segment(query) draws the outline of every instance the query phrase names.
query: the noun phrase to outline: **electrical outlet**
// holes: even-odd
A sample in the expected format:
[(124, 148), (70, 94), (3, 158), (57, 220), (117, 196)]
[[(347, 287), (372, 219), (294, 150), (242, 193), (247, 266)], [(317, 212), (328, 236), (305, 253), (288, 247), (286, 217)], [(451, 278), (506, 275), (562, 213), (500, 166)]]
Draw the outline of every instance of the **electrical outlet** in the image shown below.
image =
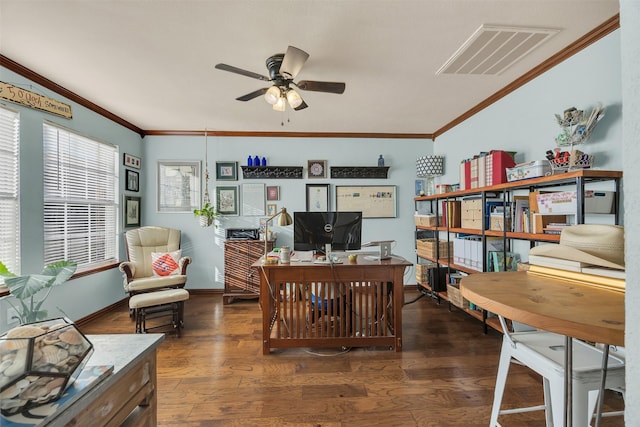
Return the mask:
[(7, 324), (10, 324), (15, 323), (19, 321), (18, 317), (18, 313), (16, 309), (12, 307), (8, 307), (7, 312)]

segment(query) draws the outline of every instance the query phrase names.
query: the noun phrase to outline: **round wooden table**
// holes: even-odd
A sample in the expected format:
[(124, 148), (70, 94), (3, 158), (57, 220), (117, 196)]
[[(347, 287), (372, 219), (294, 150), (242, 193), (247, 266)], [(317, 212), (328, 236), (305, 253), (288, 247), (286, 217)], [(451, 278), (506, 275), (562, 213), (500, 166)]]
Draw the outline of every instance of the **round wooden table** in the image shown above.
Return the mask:
[[(522, 271), (518, 272), (485, 273), (469, 275), (463, 278), (460, 285), (461, 294), (467, 299), (482, 308), (511, 320), (520, 322), (541, 329), (567, 336), (567, 354), (565, 358), (565, 380), (566, 424), (571, 426), (571, 382), (569, 374), (572, 368), (572, 342), (571, 337), (592, 342), (623, 346), (625, 322), (624, 307), (624, 292), (607, 289), (579, 282)], [(603, 379), (607, 372), (603, 370)], [(603, 365), (606, 369), (606, 358)]]

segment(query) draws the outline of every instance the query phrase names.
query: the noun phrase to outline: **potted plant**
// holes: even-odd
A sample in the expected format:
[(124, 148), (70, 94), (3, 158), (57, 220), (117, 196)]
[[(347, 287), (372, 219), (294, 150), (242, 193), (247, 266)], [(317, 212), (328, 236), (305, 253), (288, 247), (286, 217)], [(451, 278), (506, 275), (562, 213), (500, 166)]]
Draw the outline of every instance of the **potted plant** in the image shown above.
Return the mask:
[(17, 276), (9, 271), (4, 264), (0, 261), (0, 276), (4, 276), (4, 282), (9, 289), (10, 295), (14, 297), (19, 302), (19, 306), (13, 304), (10, 299), (7, 300), (17, 313), (17, 318), (21, 324), (36, 322), (47, 318), (48, 314), (47, 310), (42, 309), (42, 305), (50, 293), (53, 287), (61, 284), (70, 279), (77, 269), (77, 263), (73, 261), (60, 261), (45, 266), (42, 273)]
[(214, 206), (213, 206), (208, 202), (206, 202), (201, 209), (196, 209), (193, 211), (195, 216), (199, 219), (199, 222), (202, 227), (207, 227), (212, 225), (213, 221), (218, 214)]

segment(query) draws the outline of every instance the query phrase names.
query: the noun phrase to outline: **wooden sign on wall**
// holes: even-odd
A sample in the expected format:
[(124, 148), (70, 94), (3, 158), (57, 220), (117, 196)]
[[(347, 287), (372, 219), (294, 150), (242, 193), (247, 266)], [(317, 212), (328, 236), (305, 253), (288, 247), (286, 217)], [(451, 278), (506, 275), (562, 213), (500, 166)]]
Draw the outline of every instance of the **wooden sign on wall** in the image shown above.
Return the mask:
[(2, 99), (22, 105), (31, 108), (43, 111), (63, 117), (68, 119), (72, 119), (72, 110), (70, 105), (42, 95), (26, 90), (4, 82), (0, 82), (0, 99)]

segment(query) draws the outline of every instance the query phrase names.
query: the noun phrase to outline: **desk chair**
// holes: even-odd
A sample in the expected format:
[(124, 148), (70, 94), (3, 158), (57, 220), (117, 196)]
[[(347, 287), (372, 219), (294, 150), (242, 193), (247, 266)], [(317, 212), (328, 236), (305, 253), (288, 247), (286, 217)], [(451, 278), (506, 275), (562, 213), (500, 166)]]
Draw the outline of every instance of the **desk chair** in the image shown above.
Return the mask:
[[(545, 331), (510, 332), (503, 317), (499, 316), (504, 333), (490, 423), (490, 427), (500, 426), (497, 416), (509, 414), (541, 410), (545, 410), (547, 426), (562, 426), (564, 422), (564, 356), (565, 336)], [(574, 338), (573, 342), (572, 407), (573, 425), (577, 427), (588, 426), (593, 415), (598, 395), (603, 354), (602, 350)], [(544, 397), (544, 405), (531, 407), (500, 410), (503, 395), (509, 368), (512, 362), (519, 363), (528, 367), (543, 377)], [(624, 388), (624, 359), (609, 354), (606, 387), (616, 389)]]

